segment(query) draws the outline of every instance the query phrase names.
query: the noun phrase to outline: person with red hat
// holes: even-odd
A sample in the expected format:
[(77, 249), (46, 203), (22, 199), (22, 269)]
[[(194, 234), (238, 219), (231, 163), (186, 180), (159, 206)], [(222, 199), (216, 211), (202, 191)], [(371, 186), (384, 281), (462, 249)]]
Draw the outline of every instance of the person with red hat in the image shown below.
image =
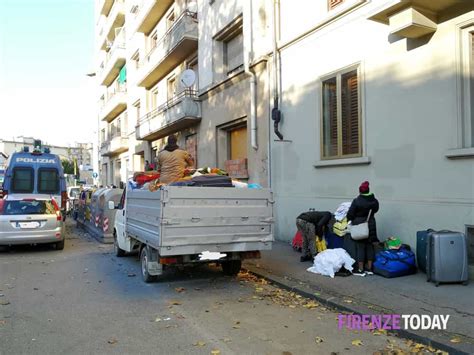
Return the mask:
[[(370, 190), (369, 182), (364, 180), (359, 187), (359, 196), (353, 200), (347, 214), (347, 218), (354, 226), (366, 222), (368, 218), (369, 235), (367, 239), (359, 240), (354, 240), (356, 253), (357, 268), (353, 274), (360, 276), (372, 275), (372, 265), (375, 255), (373, 243), (378, 242), (376, 227), (376, 221), (374, 215), (379, 211), (379, 203), (374, 194)], [(364, 264), (367, 263), (367, 267), (364, 272)]]

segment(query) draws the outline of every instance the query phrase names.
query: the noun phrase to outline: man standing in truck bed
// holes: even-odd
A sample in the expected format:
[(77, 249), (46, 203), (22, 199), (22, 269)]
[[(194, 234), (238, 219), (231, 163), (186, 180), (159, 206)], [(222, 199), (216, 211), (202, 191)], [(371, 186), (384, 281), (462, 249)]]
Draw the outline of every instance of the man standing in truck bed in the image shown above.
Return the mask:
[(187, 167), (191, 167), (194, 163), (193, 159), (188, 152), (179, 148), (176, 136), (170, 135), (167, 140), (167, 144), (162, 151), (158, 152), (157, 163), (157, 170), (160, 171), (160, 183), (168, 184), (182, 178)]

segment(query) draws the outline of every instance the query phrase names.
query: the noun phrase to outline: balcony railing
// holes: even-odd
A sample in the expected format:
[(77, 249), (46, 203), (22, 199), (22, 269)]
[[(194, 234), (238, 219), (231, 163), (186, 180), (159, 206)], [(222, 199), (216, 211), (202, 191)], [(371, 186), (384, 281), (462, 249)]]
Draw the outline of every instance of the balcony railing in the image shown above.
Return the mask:
[(188, 56), (197, 49), (198, 33), (197, 18), (196, 13), (186, 11), (178, 17), (178, 18), (165, 34), (149, 51), (140, 62), (138, 75), (139, 81), (139, 86), (144, 86), (148, 88), (152, 86), (160, 80)]
[(135, 28), (136, 32), (141, 32), (147, 34), (151, 31), (164, 15), (170, 6), (173, 4), (174, 0), (142, 0), (140, 4), (133, 6), (133, 10), (135, 10)]
[(128, 137), (124, 135), (124, 134), (120, 132), (116, 132), (115, 134), (109, 137), (106, 141), (101, 144), (100, 151), (101, 156), (109, 156), (119, 154), (128, 150)]
[(107, 96), (101, 109), (100, 114), (101, 120), (109, 122), (113, 120), (127, 108), (126, 95), (127, 89), (126, 91), (126, 86), (119, 86), (112, 91), (107, 93)]
[(115, 41), (115, 29), (123, 26), (125, 22), (125, 0), (115, 0), (109, 13), (104, 24), (103, 31), (102, 35), (99, 40), (99, 44), (101, 49), (105, 50), (108, 42), (112, 42)]
[(123, 40), (122, 36), (116, 38), (116, 41), (112, 45), (111, 49), (106, 53), (104, 64), (100, 77), (101, 85), (109, 86), (119, 73), (126, 61), (125, 43)]
[(200, 121), (201, 115), (201, 104), (196, 91), (192, 90), (186, 90), (169, 100), (165, 103), (157, 108), (149, 112), (139, 119), (138, 125), (136, 127), (136, 138), (140, 140), (155, 140), (161, 138), (185, 128), (195, 125)]

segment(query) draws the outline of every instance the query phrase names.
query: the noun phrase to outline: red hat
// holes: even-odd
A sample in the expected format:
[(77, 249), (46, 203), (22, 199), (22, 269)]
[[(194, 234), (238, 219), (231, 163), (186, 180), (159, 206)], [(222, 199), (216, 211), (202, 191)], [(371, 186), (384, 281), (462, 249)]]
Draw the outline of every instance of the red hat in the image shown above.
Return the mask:
[(359, 188), (359, 192), (362, 193), (368, 193), (370, 191), (369, 186), (369, 182), (367, 181), (363, 181), (365, 182), (362, 182)]

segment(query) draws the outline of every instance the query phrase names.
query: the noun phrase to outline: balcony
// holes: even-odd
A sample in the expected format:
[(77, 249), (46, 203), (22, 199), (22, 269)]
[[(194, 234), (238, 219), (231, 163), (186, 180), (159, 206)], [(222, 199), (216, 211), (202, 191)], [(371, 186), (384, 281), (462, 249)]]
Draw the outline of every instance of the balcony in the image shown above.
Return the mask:
[(173, 4), (174, 0), (145, 0), (139, 8), (136, 17), (136, 32), (142, 32), (148, 35), (172, 4)]
[(389, 25), (391, 33), (400, 35), (409, 38), (415, 38), (436, 31), (435, 24), (438, 24), (451, 16), (455, 13), (464, 13), (472, 10), (472, 1), (447, 0), (398, 0), (390, 2), (388, 5), (378, 8), (368, 19)]
[(115, 0), (110, 11), (100, 35), (99, 44), (101, 50), (106, 50), (107, 46), (107, 43), (114, 42), (116, 37), (116, 29), (120, 28), (124, 25), (125, 21), (125, 4), (124, 0)]
[(136, 138), (139, 140), (153, 141), (162, 138), (179, 131), (193, 126), (199, 123), (201, 119), (201, 104), (197, 96), (197, 92), (192, 90), (187, 90), (167, 102), (163, 105), (145, 115), (140, 119), (136, 128)]
[(103, 142), (100, 148), (100, 152), (101, 156), (111, 156), (119, 154), (124, 152), (128, 150), (128, 137), (119, 133), (107, 140), (107, 141)]
[(115, 0), (100, 0), (99, 3), (99, 10), (101, 15), (103, 15), (107, 16), (109, 13), (113, 5), (114, 1)]
[(107, 100), (101, 109), (100, 116), (103, 121), (110, 122), (114, 119), (124, 111), (125, 111), (127, 107), (126, 96), (126, 88), (122, 88), (124, 89), (119, 89), (109, 94)]
[(137, 73), (138, 82), (138, 86), (142, 86), (148, 89), (155, 85), (159, 81), (164, 78), (167, 74), (196, 50), (198, 46), (198, 24), (195, 13), (188, 12), (186, 11), (178, 18), (170, 29), (166, 33), (140, 62), (140, 66)]
[(99, 78), (101, 85), (109, 86), (119, 74), (121, 69), (125, 65), (126, 61), (126, 56), (125, 43), (121, 41), (120, 42), (118, 37), (117, 39), (113, 44), (110, 50), (106, 53), (106, 57), (104, 62), (104, 66), (101, 73)]

